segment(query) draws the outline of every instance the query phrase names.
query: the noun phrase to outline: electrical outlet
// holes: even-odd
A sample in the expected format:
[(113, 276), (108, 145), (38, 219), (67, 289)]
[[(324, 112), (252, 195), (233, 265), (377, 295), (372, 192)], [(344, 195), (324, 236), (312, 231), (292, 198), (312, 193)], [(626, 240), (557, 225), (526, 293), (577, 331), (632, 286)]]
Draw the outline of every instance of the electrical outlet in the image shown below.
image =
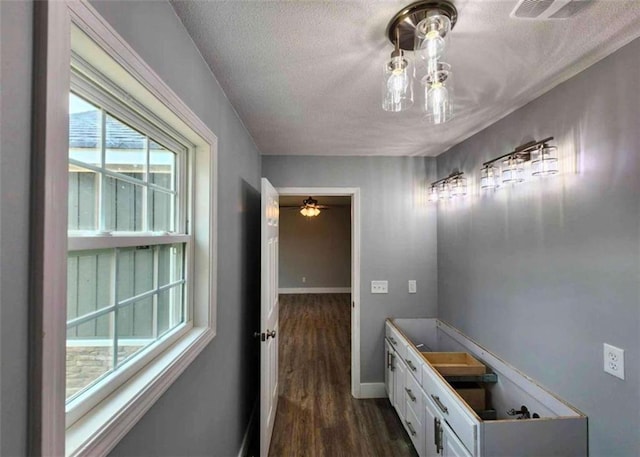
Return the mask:
[(387, 294), (388, 292), (388, 281), (384, 280), (374, 280), (376, 281), (371, 281), (371, 293), (374, 294)]
[(306, 283), (306, 277), (303, 276), (302, 279), (302, 283)]
[(604, 371), (623, 380), (624, 380), (624, 350), (608, 344), (604, 343)]
[(415, 294), (417, 291), (417, 285), (416, 280), (409, 280), (408, 283), (408, 293), (413, 294)]

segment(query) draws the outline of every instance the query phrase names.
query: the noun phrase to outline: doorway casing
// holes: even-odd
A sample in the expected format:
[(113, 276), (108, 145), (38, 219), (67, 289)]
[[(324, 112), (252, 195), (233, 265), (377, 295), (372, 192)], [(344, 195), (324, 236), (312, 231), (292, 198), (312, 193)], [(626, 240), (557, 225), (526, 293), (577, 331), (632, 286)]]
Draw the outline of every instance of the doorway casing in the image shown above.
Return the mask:
[(367, 393), (362, 391), (360, 380), (360, 232), (361, 223), (360, 214), (360, 188), (352, 187), (282, 187), (276, 189), (281, 196), (311, 195), (316, 196), (351, 196), (351, 202), (351, 305), (351, 392), (353, 397), (358, 398), (368, 397)]

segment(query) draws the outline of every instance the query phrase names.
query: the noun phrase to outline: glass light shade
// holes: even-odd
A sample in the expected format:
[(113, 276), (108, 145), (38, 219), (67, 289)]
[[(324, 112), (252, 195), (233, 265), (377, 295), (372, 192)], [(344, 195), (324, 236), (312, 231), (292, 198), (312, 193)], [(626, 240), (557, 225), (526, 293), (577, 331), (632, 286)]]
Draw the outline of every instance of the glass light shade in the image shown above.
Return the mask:
[(480, 185), (482, 189), (497, 189), (500, 185), (500, 172), (498, 168), (492, 165), (488, 165), (483, 167), (481, 171)]
[(451, 192), (451, 197), (461, 197), (466, 196), (467, 192), (467, 179), (460, 175), (452, 178), (450, 186)]
[(521, 157), (512, 156), (503, 161), (502, 172), (502, 179), (503, 183), (507, 184), (512, 183), (519, 183), (524, 181), (524, 162)]
[(429, 194), (429, 200), (432, 202), (437, 202), (439, 197), (438, 195), (438, 191), (436, 186), (431, 186)]
[(424, 77), (422, 81), (425, 92), (425, 103), (424, 107), (425, 113), (425, 120), (432, 124), (441, 124), (450, 120), (453, 116), (453, 101), (454, 97), (453, 84), (453, 76), (450, 65), (440, 61), (437, 65), (437, 70)]
[(320, 214), (320, 210), (318, 208), (308, 207), (303, 207), (300, 212), (303, 216), (310, 217), (314, 217)]
[(382, 106), (385, 111), (398, 112), (409, 109), (413, 104), (413, 100), (412, 67), (410, 62), (402, 53), (401, 55), (393, 57), (386, 61), (383, 70), (382, 99)]
[(440, 187), (438, 193), (440, 201), (441, 200), (447, 200), (451, 198), (451, 190), (449, 184), (445, 181), (440, 184)]
[(449, 17), (437, 12), (429, 13), (427, 17), (418, 23), (415, 30), (414, 45), (414, 51), (425, 61), (441, 59), (448, 45), (448, 38), (451, 27), (451, 22)]
[(559, 172), (557, 152), (557, 147), (553, 146), (545, 146), (532, 153), (534, 157), (531, 163), (532, 167), (532, 176), (546, 176), (556, 174)]

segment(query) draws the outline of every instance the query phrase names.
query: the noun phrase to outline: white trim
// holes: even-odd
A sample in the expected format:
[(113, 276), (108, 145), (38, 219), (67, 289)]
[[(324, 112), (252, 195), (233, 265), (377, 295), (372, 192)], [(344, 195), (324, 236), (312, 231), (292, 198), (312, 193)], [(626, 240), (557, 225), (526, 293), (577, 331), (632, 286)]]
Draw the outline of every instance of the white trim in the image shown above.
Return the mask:
[(213, 332), (209, 329), (192, 329), (187, 337), (182, 339), (149, 364), (147, 368), (135, 376), (120, 389), (112, 394), (104, 408), (95, 408), (67, 430), (67, 456), (106, 456), (170, 386), (184, 371), (195, 358), (213, 338)]
[(279, 294), (315, 294), (338, 293), (351, 293), (351, 287), (309, 287), (307, 288), (279, 288)]
[(364, 399), (381, 398), (385, 398), (388, 396), (386, 392), (385, 383), (361, 383), (360, 386), (360, 397), (358, 398)]
[[(35, 3), (36, 34), (34, 40), (34, 134), (33, 151), (34, 171), (31, 179), (34, 184), (31, 226), (31, 250), (34, 260), (31, 278), (30, 355), (32, 359), (30, 377), (29, 454), (53, 456), (72, 455), (106, 455), (134, 425), (216, 335), (217, 256), (217, 137), (111, 27), (87, 1), (68, 0), (62, 1), (49, 0)], [(65, 432), (66, 261), (67, 257), (68, 101), (71, 67), (71, 38), (80, 55), (94, 56), (106, 78), (116, 81), (173, 127), (184, 133), (196, 148), (193, 178), (194, 188), (193, 208), (205, 217), (190, 218), (192, 232), (199, 250), (194, 259), (196, 282), (204, 286), (195, 288), (193, 326), (186, 335), (157, 357)]]
[(354, 187), (282, 187), (277, 189), (278, 193), (283, 196), (298, 195), (347, 196), (351, 196), (351, 210), (352, 214), (351, 235), (352, 264), (351, 269), (351, 298), (352, 302), (351, 325), (351, 392), (353, 397), (361, 399), (360, 368), (360, 270), (361, 236), (360, 188)]

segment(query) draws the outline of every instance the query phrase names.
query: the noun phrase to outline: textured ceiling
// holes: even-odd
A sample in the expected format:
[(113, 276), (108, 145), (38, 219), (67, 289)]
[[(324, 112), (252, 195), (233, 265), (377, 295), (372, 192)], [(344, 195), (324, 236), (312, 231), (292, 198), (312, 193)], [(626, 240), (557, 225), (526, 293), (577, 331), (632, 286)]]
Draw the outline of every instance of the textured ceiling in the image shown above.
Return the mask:
[(640, 35), (640, 0), (595, 0), (579, 14), (567, 20), (537, 21), (514, 19), (509, 16), (517, 1), (468, 0), (455, 2), (460, 18), (451, 34), (448, 60), (454, 70), (456, 95), (454, 120), (443, 125), (429, 126), (422, 121), (417, 102), (409, 113), (386, 113), (381, 108), (382, 66), (392, 47), (385, 37), (385, 29), (390, 18), (409, 1), (197, 1), (172, 1), (173, 6), (263, 154), (322, 155), (383, 155), (387, 156), (438, 155), (587, 67)]

